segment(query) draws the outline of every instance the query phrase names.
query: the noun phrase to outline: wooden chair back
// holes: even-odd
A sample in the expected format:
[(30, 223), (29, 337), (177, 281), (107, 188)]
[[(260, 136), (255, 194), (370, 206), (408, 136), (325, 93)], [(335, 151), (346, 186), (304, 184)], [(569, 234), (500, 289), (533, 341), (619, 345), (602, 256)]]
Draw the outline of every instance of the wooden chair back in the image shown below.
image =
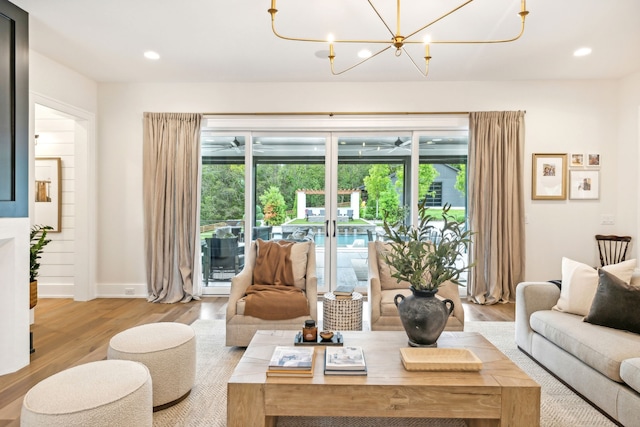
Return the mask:
[(621, 262), (625, 260), (628, 247), (631, 240), (631, 236), (603, 235), (595, 235), (596, 241), (597, 241), (601, 266), (604, 266)]

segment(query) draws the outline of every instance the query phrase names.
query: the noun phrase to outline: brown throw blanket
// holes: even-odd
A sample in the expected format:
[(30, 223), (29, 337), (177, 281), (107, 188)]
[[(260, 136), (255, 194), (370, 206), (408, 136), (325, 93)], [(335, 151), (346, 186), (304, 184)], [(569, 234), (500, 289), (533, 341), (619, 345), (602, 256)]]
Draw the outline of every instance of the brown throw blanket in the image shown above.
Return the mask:
[(286, 241), (264, 241), (261, 239), (257, 239), (257, 256), (253, 272), (253, 284), (258, 285), (275, 285), (294, 286), (294, 280), (292, 264), (290, 255), (291, 253), (291, 246), (295, 243)]
[(265, 285), (251, 285), (247, 290), (245, 298), (245, 315), (256, 317), (267, 320), (279, 320), (290, 319), (311, 314), (310, 313), (306, 297), (301, 289), (291, 286)]
[(247, 289), (245, 299), (245, 315), (256, 317), (267, 320), (280, 320), (289, 319), (310, 314), (307, 300), (302, 290), (294, 286), (294, 280), (292, 264), (290, 256), (292, 246), (295, 242), (277, 241), (264, 241), (258, 238), (256, 242), (258, 251), (253, 273), (253, 284)]

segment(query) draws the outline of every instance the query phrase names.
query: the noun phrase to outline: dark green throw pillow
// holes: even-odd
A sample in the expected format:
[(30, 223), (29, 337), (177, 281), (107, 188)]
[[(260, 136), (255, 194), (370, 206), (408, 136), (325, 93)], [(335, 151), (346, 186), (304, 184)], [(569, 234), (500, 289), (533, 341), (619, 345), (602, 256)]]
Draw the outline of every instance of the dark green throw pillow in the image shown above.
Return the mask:
[(626, 283), (617, 277), (600, 268), (599, 273), (599, 283), (589, 312), (584, 321), (594, 324), (629, 331), (636, 333), (640, 333), (640, 288)]

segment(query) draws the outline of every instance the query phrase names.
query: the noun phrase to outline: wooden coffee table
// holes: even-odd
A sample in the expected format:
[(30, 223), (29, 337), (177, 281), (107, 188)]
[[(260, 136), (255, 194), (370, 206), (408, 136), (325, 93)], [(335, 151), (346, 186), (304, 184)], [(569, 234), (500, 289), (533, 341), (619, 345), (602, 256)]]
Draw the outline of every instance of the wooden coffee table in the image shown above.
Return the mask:
[(467, 348), (483, 361), (483, 369), (477, 372), (431, 372), (407, 371), (402, 364), (399, 348), (408, 346), (406, 333), (391, 331), (343, 331), (345, 344), (363, 347), (368, 370), (368, 376), (324, 376), (323, 371), (324, 346), (316, 346), (316, 364), (313, 378), (266, 377), (266, 369), (275, 345), (292, 345), (296, 331), (257, 331), (229, 380), (227, 390), (227, 426), (276, 426), (277, 416), (410, 417), (419, 418), (463, 418), (468, 426), (479, 427), (499, 426), (534, 427), (540, 424), (540, 386), (528, 376), (479, 333), (457, 332), (445, 332), (438, 341), (438, 347)]

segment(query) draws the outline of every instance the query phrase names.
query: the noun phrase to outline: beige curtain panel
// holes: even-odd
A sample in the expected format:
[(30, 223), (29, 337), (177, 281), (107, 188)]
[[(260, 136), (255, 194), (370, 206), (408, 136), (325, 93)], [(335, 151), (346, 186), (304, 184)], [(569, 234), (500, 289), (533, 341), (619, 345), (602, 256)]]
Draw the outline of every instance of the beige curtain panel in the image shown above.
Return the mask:
[(196, 297), (194, 290), (197, 286), (196, 263), (199, 251), (198, 184), (200, 161), (200, 131), (202, 114), (156, 113), (144, 113), (143, 152), (144, 233), (145, 243), (147, 279), (149, 301), (166, 303), (187, 302)]
[(470, 127), (468, 185), (470, 226), (474, 233), (470, 259), (477, 264), (471, 269), (468, 296), (471, 301), (481, 304), (491, 304), (515, 301), (515, 286), (524, 279), (525, 247), (523, 179), (524, 146), (524, 112), (475, 112), (470, 114)]

